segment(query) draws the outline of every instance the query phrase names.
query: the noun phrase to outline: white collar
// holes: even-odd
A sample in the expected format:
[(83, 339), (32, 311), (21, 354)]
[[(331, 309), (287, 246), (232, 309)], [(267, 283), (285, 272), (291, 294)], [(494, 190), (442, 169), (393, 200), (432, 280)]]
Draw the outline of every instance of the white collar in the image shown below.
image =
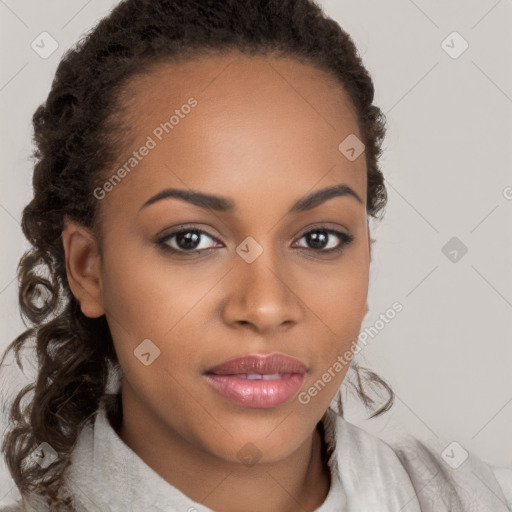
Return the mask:
[[(494, 512), (504, 510), (505, 497), (489, 466), (472, 454), (464, 465), (453, 471), (441, 458), (442, 444), (427, 444), (410, 436), (397, 442), (386, 441), (369, 433), (341, 417), (329, 408), (321, 419), (328, 451), (328, 462), (331, 473), (331, 487), (325, 502), (314, 512), (435, 512), (462, 511)], [(135, 452), (122, 441), (108, 419), (105, 405), (102, 400), (93, 422), (85, 425), (77, 439), (65, 477), (69, 491), (75, 501), (75, 512), (212, 512), (212, 510), (192, 500), (165, 480), (142, 460)], [(26, 512), (41, 512), (49, 510), (38, 496), (23, 497)], [(512, 492), (512, 482), (508, 483)]]
[[(102, 401), (93, 426), (86, 426), (81, 433), (72, 455), (72, 462), (68, 469), (67, 478), (68, 485), (77, 502), (77, 509), (90, 510), (108, 510), (112, 512), (149, 511), (184, 511), (212, 512), (212, 510), (192, 500), (165, 480), (142, 460), (134, 451), (123, 442), (108, 420), (105, 407)], [(315, 512), (349, 512), (363, 510), (377, 510), (381, 512), (395, 512), (409, 502), (408, 508), (402, 508), (402, 512), (421, 512), (416, 501), (410, 499), (416, 494), (403, 466), (391, 448), (382, 441), (338, 416), (332, 409), (328, 409), (321, 420), (324, 429), (329, 458), (328, 463), (331, 470), (331, 487), (325, 501)]]

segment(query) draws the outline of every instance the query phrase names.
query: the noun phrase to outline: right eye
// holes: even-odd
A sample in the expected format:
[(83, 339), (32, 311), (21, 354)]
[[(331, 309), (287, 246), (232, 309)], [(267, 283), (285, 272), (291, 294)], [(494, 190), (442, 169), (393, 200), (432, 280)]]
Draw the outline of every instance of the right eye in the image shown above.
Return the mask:
[(218, 243), (220, 243), (216, 238), (204, 231), (197, 228), (180, 228), (180, 229), (164, 235), (158, 238), (156, 242), (162, 249), (174, 253), (186, 254), (187, 253), (195, 253), (214, 248), (214, 246), (208, 246), (208, 243), (202, 241), (208, 238)]

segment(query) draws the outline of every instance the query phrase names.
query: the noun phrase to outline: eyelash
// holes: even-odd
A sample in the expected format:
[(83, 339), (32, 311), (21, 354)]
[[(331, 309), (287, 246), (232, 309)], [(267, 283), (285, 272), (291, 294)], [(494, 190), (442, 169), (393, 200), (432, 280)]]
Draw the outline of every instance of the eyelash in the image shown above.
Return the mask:
[[(205, 235), (218, 243), (222, 243), (217, 239), (205, 231), (194, 227), (185, 227), (160, 237), (156, 241), (157, 246), (168, 253), (183, 255), (194, 254), (216, 248), (213, 247), (205, 249), (192, 249), (188, 250), (178, 249), (169, 246), (167, 242), (170, 239), (181, 234), (193, 232), (197, 234)], [(354, 236), (341, 231), (325, 227), (317, 227), (302, 234), (299, 240), (313, 233), (320, 232), (336, 236), (341, 240), (337, 247), (325, 250), (326, 249), (316, 249), (304, 247), (299, 247), (302, 249), (310, 250), (319, 254), (326, 254), (341, 253), (354, 240)]]

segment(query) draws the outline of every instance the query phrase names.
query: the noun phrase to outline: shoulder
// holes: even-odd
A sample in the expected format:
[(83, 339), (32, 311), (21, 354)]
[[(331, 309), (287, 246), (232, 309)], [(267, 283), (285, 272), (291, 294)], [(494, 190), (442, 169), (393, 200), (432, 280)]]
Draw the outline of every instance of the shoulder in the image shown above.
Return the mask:
[(492, 471), (501, 488), (505, 498), (508, 509), (512, 511), (512, 467), (500, 467), (489, 465)]
[(437, 504), (440, 496), (452, 506), (459, 506), (463, 510), (473, 510), (474, 505), (478, 503), (478, 510), (493, 512), (497, 510), (503, 510), (503, 504), (512, 512), (512, 468), (494, 468), (471, 451), (465, 448), (459, 443), (455, 441), (450, 442), (438, 439), (421, 440), (409, 435), (399, 440), (388, 441), (407, 471), (416, 490), (422, 489), (421, 499), (430, 504)]
[(32, 493), (31, 494), (20, 497), (14, 502), (7, 505), (0, 505), (0, 512), (50, 512), (50, 508), (42, 496)]
[(348, 503), (353, 510), (380, 510), (385, 511), (398, 510), (406, 503), (411, 502), (406, 510), (416, 512), (420, 509), (414, 500), (415, 490), (404, 467), (394, 451), (386, 442), (333, 412), (324, 416), (325, 437), (328, 445), (332, 450), (329, 459), (329, 463), (334, 473), (338, 475)]
[(449, 442), (442, 439), (419, 439), (400, 428), (395, 432), (373, 434), (334, 413), (324, 420), (327, 440), (331, 439), (335, 443), (340, 474), (344, 483), (348, 483), (352, 493), (376, 494), (396, 495), (398, 502), (405, 503), (406, 495), (413, 496), (411, 506), (419, 510), (435, 510), (439, 512), (451, 510), (475, 510), (475, 503), (479, 512), (512, 511), (512, 468), (501, 468), (491, 466), (456, 442)]
[(23, 510), (20, 504), (11, 504), (13, 505), (0, 506), (0, 512), (23, 512)]

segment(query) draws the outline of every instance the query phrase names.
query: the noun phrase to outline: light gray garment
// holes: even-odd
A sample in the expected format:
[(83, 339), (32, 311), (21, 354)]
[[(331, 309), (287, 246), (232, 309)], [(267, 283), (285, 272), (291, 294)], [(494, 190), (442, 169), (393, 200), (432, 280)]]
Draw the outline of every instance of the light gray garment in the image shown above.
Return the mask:
[[(492, 468), (472, 454), (459, 468), (453, 469), (442, 459), (440, 447), (428, 445), (412, 437), (391, 444), (350, 423), (329, 408), (322, 420), (330, 456), (328, 463), (331, 471), (331, 487), (325, 502), (314, 512), (512, 512), (512, 468)], [(82, 430), (72, 456), (72, 461), (67, 471), (68, 488), (74, 499), (77, 512), (163, 512), (212, 512), (212, 510), (192, 500), (162, 478), (121, 440), (107, 418), (105, 406), (101, 403), (95, 422)], [(0, 512), (45, 512), (51, 510), (33, 495), (13, 508), (0, 508)]]

